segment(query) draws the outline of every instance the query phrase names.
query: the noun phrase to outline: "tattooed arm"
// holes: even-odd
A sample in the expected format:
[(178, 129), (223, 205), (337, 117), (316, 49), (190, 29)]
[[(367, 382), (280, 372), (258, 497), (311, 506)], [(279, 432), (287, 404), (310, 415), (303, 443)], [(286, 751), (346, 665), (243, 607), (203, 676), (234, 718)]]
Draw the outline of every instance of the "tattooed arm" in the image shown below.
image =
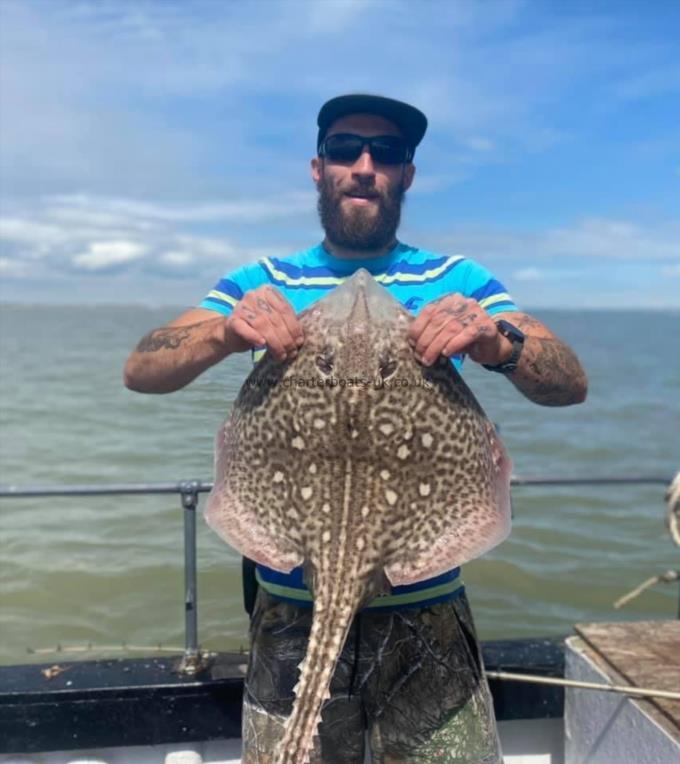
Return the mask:
[(166, 393), (175, 391), (185, 386), (207, 369), (235, 352), (240, 352), (259, 345), (266, 345), (280, 360), (294, 355), (302, 343), (303, 335), (293, 309), (277, 290), (269, 286), (264, 286), (245, 294), (230, 316), (217, 315), (214, 311), (198, 308), (186, 312), (166, 326), (153, 330), (142, 339), (127, 360), (124, 372), (124, 383), (129, 389), (146, 393)]
[(518, 327), (526, 336), (517, 370), (507, 377), (520, 392), (535, 403), (548, 406), (564, 406), (583, 402), (586, 397), (588, 384), (586, 375), (574, 352), (542, 323), (528, 314), (515, 312), (494, 316), (497, 320), (503, 318)]
[(441, 354), (448, 357), (458, 353), (467, 353), (475, 362), (495, 366), (508, 360), (512, 352), (512, 343), (498, 332), (494, 321), (503, 318), (520, 328), (526, 337), (517, 370), (507, 376), (520, 392), (535, 403), (548, 406), (562, 406), (582, 402), (587, 394), (587, 377), (573, 351), (540, 322), (527, 314), (518, 312), (498, 314), (492, 319), (475, 300), (458, 294), (452, 294), (426, 305), (411, 326), (410, 335), (416, 357), (425, 365), (432, 365)]

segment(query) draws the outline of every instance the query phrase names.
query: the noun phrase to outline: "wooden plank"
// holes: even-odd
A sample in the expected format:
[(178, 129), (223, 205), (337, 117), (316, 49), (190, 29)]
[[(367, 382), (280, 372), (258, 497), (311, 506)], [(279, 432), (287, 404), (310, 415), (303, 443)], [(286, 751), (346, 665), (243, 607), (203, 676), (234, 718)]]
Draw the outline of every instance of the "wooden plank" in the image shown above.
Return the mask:
[[(609, 667), (633, 686), (680, 692), (680, 620), (670, 621), (648, 621), (609, 623), (576, 624), (575, 629), (578, 634), (604, 663), (603, 669)], [(675, 737), (680, 737), (680, 701), (654, 698), (640, 703), (647, 704), (668, 721)], [(668, 724), (663, 725), (668, 729)]]

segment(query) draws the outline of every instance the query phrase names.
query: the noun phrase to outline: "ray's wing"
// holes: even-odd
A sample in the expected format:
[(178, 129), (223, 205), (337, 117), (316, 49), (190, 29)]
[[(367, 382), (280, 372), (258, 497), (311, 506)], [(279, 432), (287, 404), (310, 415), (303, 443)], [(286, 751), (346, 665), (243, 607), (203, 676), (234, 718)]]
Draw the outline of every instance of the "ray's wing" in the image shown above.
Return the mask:
[(495, 430), (458, 375), (435, 393), (439, 400), (426, 395), (411, 404), (412, 423), (392, 449), (398, 463), (390, 472), (395, 477), (384, 490), (392, 491), (389, 518), (391, 540), (386, 557), (385, 571), (392, 585), (409, 584), (435, 576), (483, 554), (506, 538), (510, 530), (510, 500), (509, 483), (512, 464)]
[(286, 518), (286, 485), (273, 461), (267, 458), (266, 451), (254, 441), (248, 444), (248, 429), (243, 427), (243, 422), (226, 422), (215, 437), (215, 482), (205, 507), (206, 521), (220, 537), (248, 558), (272, 568), (286, 572), (301, 564), (303, 559), (297, 531)]

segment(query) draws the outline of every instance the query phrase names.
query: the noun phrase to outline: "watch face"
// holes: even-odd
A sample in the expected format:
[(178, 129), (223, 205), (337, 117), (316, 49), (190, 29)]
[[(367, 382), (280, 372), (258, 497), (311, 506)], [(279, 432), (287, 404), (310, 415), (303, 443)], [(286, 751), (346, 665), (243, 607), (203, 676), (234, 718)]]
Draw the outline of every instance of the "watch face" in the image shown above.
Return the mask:
[(524, 343), (525, 336), (523, 332), (515, 326), (509, 322), (502, 319), (497, 322), (498, 331), (510, 341)]

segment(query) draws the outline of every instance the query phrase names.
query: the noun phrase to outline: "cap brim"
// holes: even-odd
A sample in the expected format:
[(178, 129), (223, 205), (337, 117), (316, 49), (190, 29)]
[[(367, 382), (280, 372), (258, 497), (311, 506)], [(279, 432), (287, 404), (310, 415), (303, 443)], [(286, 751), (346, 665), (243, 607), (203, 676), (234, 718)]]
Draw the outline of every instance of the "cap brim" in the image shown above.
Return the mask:
[(322, 141), (329, 127), (338, 119), (347, 115), (365, 113), (381, 116), (393, 122), (401, 131), (413, 150), (420, 143), (427, 129), (427, 119), (421, 111), (407, 103), (381, 96), (366, 94), (351, 94), (333, 98), (323, 105), (318, 115), (317, 122), (319, 128), (318, 145)]

